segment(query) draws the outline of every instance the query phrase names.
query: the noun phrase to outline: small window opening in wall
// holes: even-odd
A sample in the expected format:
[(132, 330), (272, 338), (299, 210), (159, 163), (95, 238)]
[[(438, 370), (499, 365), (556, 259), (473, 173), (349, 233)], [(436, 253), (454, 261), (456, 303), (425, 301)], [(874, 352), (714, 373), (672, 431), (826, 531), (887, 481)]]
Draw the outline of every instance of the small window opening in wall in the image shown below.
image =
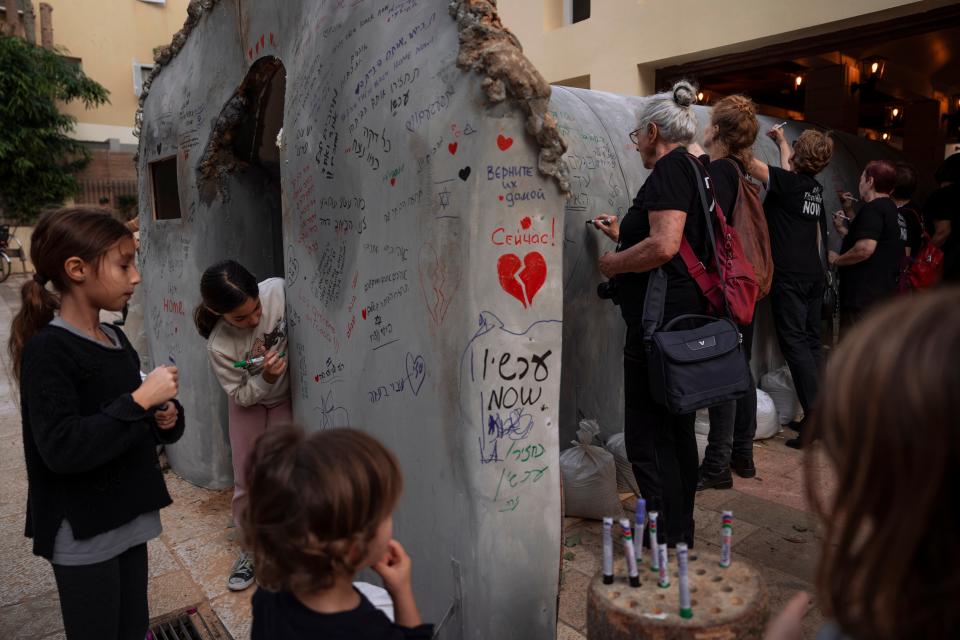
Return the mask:
[(153, 201), (154, 219), (161, 220), (181, 219), (182, 215), (180, 207), (176, 155), (156, 161), (149, 164)]
[(565, 13), (567, 18), (566, 23), (572, 24), (589, 19), (590, 15), (590, 0), (565, 0)]
[(155, 65), (149, 64), (144, 64), (133, 61), (133, 73), (134, 89), (135, 95), (140, 96), (142, 92), (145, 83), (153, 69)]

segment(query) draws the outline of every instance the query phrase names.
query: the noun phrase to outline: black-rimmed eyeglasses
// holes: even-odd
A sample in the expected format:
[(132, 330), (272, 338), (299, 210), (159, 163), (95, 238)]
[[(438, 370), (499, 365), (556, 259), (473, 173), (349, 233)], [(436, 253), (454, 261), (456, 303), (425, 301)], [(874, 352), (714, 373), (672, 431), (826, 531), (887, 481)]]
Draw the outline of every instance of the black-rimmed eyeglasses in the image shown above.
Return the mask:
[(631, 142), (635, 145), (639, 146), (639, 135), (642, 129), (638, 128), (629, 133), (629, 138)]

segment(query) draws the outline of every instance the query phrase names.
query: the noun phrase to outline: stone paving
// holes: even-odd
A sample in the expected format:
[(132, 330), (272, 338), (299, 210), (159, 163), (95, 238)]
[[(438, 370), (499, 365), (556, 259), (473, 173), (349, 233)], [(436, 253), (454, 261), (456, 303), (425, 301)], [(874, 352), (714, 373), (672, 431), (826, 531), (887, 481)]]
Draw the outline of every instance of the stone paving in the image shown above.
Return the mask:
[[(718, 548), (721, 510), (734, 511), (734, 556), (751, 560), (765, 576), (771, 599), (771, 611), (778, 611), (796, 590), (810, 591), (819, 540), (804, 497), (801, 471), (802, 453), (785, 447), (783, 435), (755, 445), (758, 476), (751, 480), (736, 478), (733, 490), (699, 493), (696, 507), (697, 545)], [(235, 639), (249, 638), (251, 590), (238, 594), (229, 592), (224, 581), (238, 549), (230, 514), (230, 490), (213, 491), (192, 486), (168, 469), (165, 474), (174, 505), (161, 511), (164, 533), (148, 545), (150, 562), (149, 597), (151, 618), (206, 600)], [(31, 554), (30, 541), (23, 536), (23, 515), (26, 496), (26, 477), (22, 452), (21, 427), (16, 389), (10, 378), (6, 345), (12, 316), (19, 304), (19, 287), (24, 278), (16, 274), (0, 286), (0, 359), (4, 363), (0, 375), (0, 567), (0, 639), (64, 639), (54, 578), (48, 562)], [(557, 639), (569, 640), (585, 638), (587, 582), (600, 568), (600, 526), (599, 522), (565, 517), (563, 538), (565, 542)], [(814, 608), (804, 620), (805, 637), (813, 637), (822, 618)], [(623, 495), (625, 509), (632, 510), (632, 496)]]

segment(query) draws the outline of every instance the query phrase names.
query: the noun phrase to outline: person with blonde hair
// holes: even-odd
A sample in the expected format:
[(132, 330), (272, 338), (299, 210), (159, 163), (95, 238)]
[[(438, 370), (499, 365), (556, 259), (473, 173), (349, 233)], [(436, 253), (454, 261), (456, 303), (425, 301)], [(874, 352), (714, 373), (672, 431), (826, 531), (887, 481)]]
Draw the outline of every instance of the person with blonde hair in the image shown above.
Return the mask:
[(693, 106), (697, 92), (691, 84), (681, 80), (670, 90), (647, 98), (639, 110), (636, 129), (629, 134), (646, 168), (652, 170), (622, 221), (612, 215), (598, 215), (593, 225), (618, 244), (616, 251), (604, 254), (599, 261), (599, 270), (615, 284), (616, 298), (627, 327), (624, 360), (625, 417), (624, 426), (626, 450), (640, 489), (651, 511), (659, 511), (662, 540), (672, 546), (679, 542), (694, 544), (693, 510), (698, 471), (698, 457), (694, 428), (694, 413), (675, 415), (651, 396), (642, 314), (650, 273), (662, 267), (667, 280), (663, 318), (664, 324), (681, 315), (706, 313), (706, 301), (679, 253), (683, 237), (704, 264), (710, 257), (705, 215), (698, 191), (698, 176), (686, 150), (698, 128)]
[[(809, 414), (817, 395), (822, 357), (821, 332), (821, 315), (826, 274), (826, 256), (822, 249), (821, 235), (826, 233), (823, 205), (823, 187), (814, 177), (829, 164), (833, 151), (833, 142), (827, 134), (811, 129), (805, 130), (791, 145), (786, 139), (782, 127), (776, 126), (767, 133), (779, 146), (781, 166), (775, 167), (753, 158), (748, 167), (749, 174), (768, 185), (764, 208), (767, 217), (774, 267), (774, 276), (770, 292), (774, 322), (779, 345), (790, 370), (800, 403), (805, 415)], [(787, 447), (800, 448), (802, 440), (798, 437), (787, 441)], [(802, 431), (804, 421), (789, 424), (798, 432)]]
[[(733, 95), (722, 99), (713, 106), (710, 121), (705, 130), (704, 141), (709, 157), (696, 145), (690, 145), (690, 152), (701, 157), (712, 180), (714, 195), (729, 224), (737, 225), (733, 215), (740, 197), (741, 179), (753, 158), (752, 148), (759, 130), (755, 104), (747, 96)], [(740, 399), (709, 408), (710, 424), (708, 443), (701, 466), (697, 489), (728, 489), (733, 487), (731, 468), (744, 478), (754, 477), (756, 473), (753, 457), (753, 439), (756, 432), (757, 396), (755, 382), (751, 377), (749, 390)], [(749, 365), (753, 336), (753, 323), (740, 326), (745, 356)], [(769, 246), (766, 228), (764, 224), (761, 232), (765, 237), (765, 246)], [(758, 210), (757, 216), (763, 223), (763, 214)]]

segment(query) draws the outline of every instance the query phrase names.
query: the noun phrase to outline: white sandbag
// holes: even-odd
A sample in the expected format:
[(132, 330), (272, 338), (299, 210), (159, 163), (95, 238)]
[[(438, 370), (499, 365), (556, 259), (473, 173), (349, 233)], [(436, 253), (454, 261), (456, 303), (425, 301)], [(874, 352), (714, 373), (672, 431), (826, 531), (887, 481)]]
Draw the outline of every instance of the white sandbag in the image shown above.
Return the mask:
[(625, 447), (625, 434), (621, 432), (610, 437), (606, 442), (604, 446), (614, 457), (616, 469), (616, 477), (617, 489), (619, 493), (631, 492), (639, 496), (640, 494), (632, 466), (628, 459)]
[(598, 519), (608, 516), (622, 517), (622, 507), (619, 501), (617, 490), (616, 467), (613, 455), (601, 447), (593, 444), (599, 434), (599, 425), (593, 420), (585, 420), (580, 423), (577, 433), (578, 440), (573, 442), (574, 446), (560, 453), (560, 466), (564, 487), (565, 515), (569, 517), (580, 517)]
[(760, 382), (760, 388), (770, 396), (776, 408), (780, 424), (785, 425), (792, 421), (801, 419), (802, 413), (788, 366), (784, 365), (780, 368), (769, 372), (762, 376)]
[(696, 412), (695, 427), (695, 433), (705, 436), (709, 434), (710, 424), (709, 409), (701, 409)]
[(757, 427), (754, 440), (771, 438), (780, 432), (781, 426), (778, 419), (776, 407), (771, 396), (761, 389), (757, 389)]

